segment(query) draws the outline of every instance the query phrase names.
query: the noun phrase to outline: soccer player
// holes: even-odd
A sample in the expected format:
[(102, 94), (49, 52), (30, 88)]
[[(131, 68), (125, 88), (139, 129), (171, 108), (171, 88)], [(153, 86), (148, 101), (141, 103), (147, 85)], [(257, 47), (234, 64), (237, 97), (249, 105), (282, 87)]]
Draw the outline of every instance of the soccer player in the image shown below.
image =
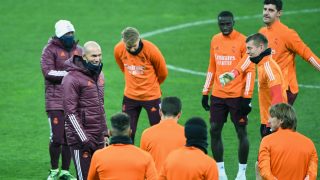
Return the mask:
[[(202, 101), (202, 105), (205, 110), (210, 110), (210, 116), (211, 128), (210, 132), (211, 136), (211, 148), (214, 159), (217, 161), (220, 179), (227, 179), (223, 159), (223, 146), (221, 134), (224, 124), (227, 120), (229, 112), (239, 140), (238, 154), (239, 167), (237, 179), (245, 179), (246, 175), (245, 174), (249, 149), (249, 145), (246, 127), (248, 119), (247, 116), (251, 110), (251, 99), (253, 91), (255, 75), (255, 68), (253, 64), (247, 69), (245, 73), (240, 75), (231, 83), (224, 87), (219, 82), (219, 75), (232, 70), (242, 58), (246, 58), (245, 36), (234, 29), (233, 28), (235, 22), (232, 13), (228, 11), (223, 11), (218, 16), (218, 23), (221, 33), (214, 35), (211, 42), (210, 53), (210, 61), (205, 84), (202, 92), (203, 96)], [(208, 95), (210, 92), (212, 88), (212, 93), (210, 107), (208, 104)]]
[[(279, 65), (275, 62), (271, 56), (271, 48), (268, 48), (268, 41), (265, 36), (260, 33), (257, 33), (250, 36), (246, 39), (246, 45), (247, 53), (249, 56), (250, 61), (257, 65), (258, 78), (258, 82), (259, 86), (258, 91), (261, 125), (260, 129), (261, 137), (263, 137), (271, 133), (270, 128), (268, 124), (268, 116), (269, 118), (268, 109), (273, 105), (279, 103), (287, 103), (286, 87), (282, 73)], [(239, 72), (235, 69), (230, 72), (226, 72), (219, 77), (221, 84), (227, 86), (227, 84), (239, 75)]]
[(165, 60), (159, 49), (155, 45), (148, 41), (140, 38), (140, 35), (137, 29), (132, 27), (127, 27), (122, 32), (122, 41), (117, 44), (114, 49), (114, 57), (120, 69), (124, 74), (125, 80), (125, 87), (122, 105), (122, 111), (126, 113), (130, 116), (132, 132), (131, 136), (133, 141), (135, 136), (138, 121), (141, 110), (143, 107), (147, 112), (150, 125), (154, 125), (160, 122), (160, 118), (159, 109), (161, 94), (160, 84), (162, 84), (166, 78), (168, 73), (166, 66)]
[(143, 132), (140, 143), (140, 148), (150, 153), (154, 159), (158, 172), (160, 172), (163, 163), (169, 153), (173, 150), (177, 149), (185, 144), (186, 140), (184, 134), (184, 127), (177, 123), (181, 115), (181, 111), (182, 105), (180, 99), (176, 97), (166, 97), (162, 99), (160, 111), (161, 120), (159, 124), (150, 127)]
[(93, 41), (89, 41), (84, 44), (84, 52), (82, 56), (75, 56), (65, 62), (65, 66), (67, 67), (68, 74), (64, 77), (62, 81), (64, 97), (64, 110), (66, 117), (65, 127), (68, 144), (70, 147), (77, 175), (78, 180), (87, 179), (88, 171), (92, 156), (95, 151), (104, 147), (105, 145), (105, 137), (108, 136), (104, 106), (104, 75), (102, 71), (103, 64), (102, 63), (102, 54), (100, 45)]
[[(286, 86), (287, 99), (289, 104), (293, 105), (298, 94), (298, 84), (296, 76), (296, 67), (295, 56), (298, 54), (303, 59), (310, 64), (320, 71), (320, 60), (310, 49), (302, 40), (297, 33), (297, 32), (289, 28), (280, 21), (280, 17), (282, 14), (282, 0), (265, 0), (263, 10), (263, 20), (266, 26), (261, 28), (259, 32), (266, 36), (269, 42), (269, 46), (272, 50), (272, 55), (273, 59), (277, 62), (282, 71)], [(250, 63), (249, 59), (236, 69), (243, 72)]]
[(202, 118), (197, 117), (193, 117), (188, 120), (185, 125), (185, 129), (186, 145), (178, 149), (171, 152), (166, 159), (164, 163), (159, 176), (159, 180), (179, 180), (177, 179), (190, 180), (200, 179), (207, 180), (218, 180), (218, 173), (217, 166), (215, 160), (207, 155), (207, 145), (208, 147), (207, 138), (207, 126), (205, 122)]
[[(51, 168), (50, 173), (47, 179), (51, 180), (59, 178), (71, 179), (75, 179), (69, 172), (69, 168), (71, 160), (71, 154), (65, 138), (65, 131), (64, 129), (65, 119), (63, 107), (63, 93), (61, 83), (62, 79), (67, 73), (63, 65), (65, 61), (75, 55), (81, 55), (81, 48), (74, 39), (75, 28), (70, 21), (64, 20), (58, 20), (55, 25), (55, 36), (51, 38), (43, 50), (41, 60), (41, 66), (43, 75), (45, 79), (45, 94), (46, 110), (48, 117), (50, 128), (50, 135), (49, 150), (51, 162)], [(61, 154), (62, 160), (62, 166), (59, 174), (59, 159)]]
[(270, 117), (269, 122), (273, 131), (275, 132), (263, 138), (260, 145), (258, 162), (259, 162), (260, 173), (263, 179), (291, 179), (302, 179), (315, 180), (317, 179), (318, 161), (318, 156), (314, 144), (311, 140), (300, 133), (296, 132), (297, 120), (293, 107), (284, 103), (280, 103), (271, 107), (269, 111)]
[(96, 151), (93, 156), (89, 171), (88, 180), (111, 179), (127, 180), (128, 179), (155, 180), (158, 178), (157, 173), (154, 162), (150, 154), (144, 151), (133, 145), (130, 136), (131, 132), (130, 125), (130, 119), (128, 115), (124, 113), (119, 113), (111, 116), (111, 129), (110, 134), (111, 138), (109, 146), (103, 149)]

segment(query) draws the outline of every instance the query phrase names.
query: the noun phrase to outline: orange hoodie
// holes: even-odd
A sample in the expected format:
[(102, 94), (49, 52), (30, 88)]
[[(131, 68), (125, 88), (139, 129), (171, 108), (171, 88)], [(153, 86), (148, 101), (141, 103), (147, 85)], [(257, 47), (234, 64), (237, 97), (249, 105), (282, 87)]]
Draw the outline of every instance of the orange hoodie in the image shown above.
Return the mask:
[(141, 52), (137, 55), (133, 55), (129, 53), (126, 49), (124, 42), (120, 42), (115, 46), (114, 51), (114, 56), (117, 63), (119, 67), (124, 74), (125, 78), (125, 84), (124, 95), (129, 98), (136, 100), (140, 100), (144, 101), (157, 99), (161, 97), (161, 93), (160, 84), (163, 83), (167, 76), (168, 72), (165, 60), (163, 56), (159, 50), (155, 45), (150, 42), (146, 40), (142, 40), (143, 46)]

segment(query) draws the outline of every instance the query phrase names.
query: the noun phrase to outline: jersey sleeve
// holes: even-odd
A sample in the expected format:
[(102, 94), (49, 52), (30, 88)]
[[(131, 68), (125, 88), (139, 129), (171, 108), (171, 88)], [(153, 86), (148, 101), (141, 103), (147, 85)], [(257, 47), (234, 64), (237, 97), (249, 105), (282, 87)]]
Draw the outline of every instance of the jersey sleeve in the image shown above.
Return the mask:
[(258, 159), (258, 164), (260, 172), (261, 177), (263, 177), (263, 179), (269, 180), (273, 180), (275, 179), (271, 171), (271, 167), (270, 165), (271, 163), (270, 158), (271, 154), (270, 149), (267, 144), (264, 140), (265, 139), (262, 139), (259, 150)]
[(121, 59), (121, 50), (122, 52), (121, 47), (121, 43), (119, 43), (115, 46), (114, 51), (114, 57), (116, 61), (117, 64), (122, 72), (124, 72), (124, 65)]
[(218, 170), (216, 162), (211, 162), (208, 169), (206, 173), (206, 178), (204, 179), (210, 179), (214, 180), (215, 179), (219, 179), (218, 172)]
[(318, 158), (316, 149), (313, 143), (312, 144), (312, 152), (310, 160), (308, 167), (308, 170), (307, 175), (309, 175), (310, 180), (316, 180), (317, 178), (318, 162)]
[(141, 136), (140, 144), (140, 148), (143, 150), (147, 151), (148, 147), (148, 142), (147, 144), (148, 139), (147, 141), (148, 137), (146, 134), (146, 131), (144, 131)]
[(97, 152), (96, 151), (93, 155), (92, 159), (90, 163), (90, 166), (88, 174), (88, 179), (91, 180), (99, 180), (99, 175), (97, 171), (97, 165), (96, 163), (99, 158), (97, 157), (99, 153)]
[(83, 127), (82, 121), (78, 115), (77, 110), (78, 112), (79, 102), (79, 98), (80, 90), (79, 83), (77, 79), (70, 75), (68, 75), (63, 79), (62, 83), (63, 87), (63, 94), (68, 95), (64, 97), (63, 101), (64, 105), (64, 111), (66, 118), (67, 116), (66, 121), (68, 121), (71, 126), (67, 126), (69, 127), (71, 132), (74, 132), (75, 136), (77, 136), (80, 143), (81, 144), (87, 143), (89, 140), (89, 138), (85, 131)]
[(154, 161), (150, 154), (148, 153), (147, 152), (148, 158), (148, 162), (146, 171), (146, 175), (145, 179), (148, 180), (157, 180), (158, 178), (158, 176)]
[(320, 71), (320, 60), (302, 40), (299, 36), (297, 32), (291, 29), (290, 30), (287, 36), (286, 34), (286, 39), (288, 43), (288, 47), (291, 51), (295, 52), (299, 55), (306, 61), (310, 63), (312, 65), (319, 71)]
[(162, 84), (165, 80), (168, 74), (168, 71), (166, 65), (165, 59), (159, 49), (155, 46), (154, 46), (152, 50), (151, 52), (150, 50), (150, 55), (151, 61), (155, 70), (155, 72), (157, 76), (159, 84)]
[(210, 92), (212, 88), (214, 81), (214, 79), (216, 71), (216, 62), (214, 54), (213, 44), (211, 41), (210, 52), (209, 65), (208, 67), (206, 79), (202, 92), (203, 95), (208, 95)]
[[(256, 73), (255, 69), (255, 65), (254, 63), (250, 63), (246, 69), (245, 68), (243, 76), (244, 74), (245, 85), (243, 93), (243, 97), (246, 98), (252, 98), (254, 89)], [(243, 59), (249, 58), (248, 57), (246, 54)], [(251, 62), (250, 59), (249, 61)]]
[(60, 84), (63, 78), (67, 73), (66, 71), (62, 71), (56, 70), (55, 65), (55, 57), (56, 59), (54, 52), (53, 53), (47, 45), (43, 50), (41, 58), (41, 67), (43, 75), (44, 76), (46, 80), (50, 81), (51, 83), (55, 83)]

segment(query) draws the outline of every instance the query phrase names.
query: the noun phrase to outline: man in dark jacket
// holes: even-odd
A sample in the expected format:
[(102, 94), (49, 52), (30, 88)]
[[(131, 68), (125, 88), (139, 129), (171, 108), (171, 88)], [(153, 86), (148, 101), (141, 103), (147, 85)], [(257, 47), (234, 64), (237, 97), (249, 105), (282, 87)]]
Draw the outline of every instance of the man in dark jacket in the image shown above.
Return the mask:
[(62, 83), (63, 87), (64, 101), (64, 110), (66, 117), (66, 122), (65, 127), (68, 144), (70, 147), (78, 177), (78, 180), (87, 179), (88, 172), (92, 156), (95, 151), (104, 147), (104, 139), (107, 135), (107, 130), (104, 106), (104, 76), (102, 72), (102, 55), (100, 46), (95, 41), (90, 41), (84, 44), (84, 54), (81, 56), (75, 56), (65, 62), (68, 73), (63, 79)]
[[(66, 179), (76, 179), (69, 174), (69, 169), (71, 158), (70, 150), (66, 143), (64, 127), (65, 119), (63, 108), (63, 98), (61, 82), (63, 77), (67, 74), (64, 67), (64, 61), (75, 55), (82, 54), (81, 49), (74, 40), (74, 34), (75, 30), (72, 24), (66, 20), (59, 20), (55, 25), (55, 36), (51, 38), (46, 46), (44, 47), (41, 58), (41, 66), (44, 78), (45, 78), (45, 91), (46, 111), (48, 116), (50, 128), (50, 138), (49, 149), (51, 161), (51, 168), (50, 173), (47, 179), (50, 180), (59, 178)], [(58, 165), (59, 163), (60, 153), (62, 157), (62, 165), (60, 173)]]

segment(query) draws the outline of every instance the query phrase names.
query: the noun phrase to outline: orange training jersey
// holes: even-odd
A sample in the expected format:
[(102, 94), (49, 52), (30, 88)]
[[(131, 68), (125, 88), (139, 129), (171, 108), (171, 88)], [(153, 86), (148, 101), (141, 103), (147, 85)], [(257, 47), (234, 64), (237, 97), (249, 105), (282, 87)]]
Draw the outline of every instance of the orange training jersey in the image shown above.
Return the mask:
[(296, 64), (294, 59), (296, 54), (300, 55), (303, 59), (311, 64), (320, 72), (320, 60), (300, 38), (296, 31), (290, 29), (279, 21), (275, 21), (270, 27), (264, 27), (259, 30), (259, 32), (266, 36), (269, 42), (269, 47), (271, 47), (273, 52), (273, 57), (280, 67), (284, 76), (286, 82), (290, 88), (292, 93), (298, 93), (298, 84), (296, 76)]
[(318, 158), (316, 150), (313, 142), (308, 138), (297, 132), (293, 132), (292, 130), (279, 128), (277, 131), (263, 138), (261, 142), (259, 151), (258, 162), (260, 173), (263, 178), (267, 180), (276, 178), (280, 180), (294, 180), (299, 179), (303, 180), (308, 174), (310, 179), (311, 180), (316, 180), (317, 176), (318, 162)]
[(142, 40), (143, 46), (141, 52), (137, 55), (133, 55), (129, 53), (126, 49), (124, 42), (120, 42), (115, 46), (114, 51), (114, 56), (117, 63), (121, 70), (124, 74), (125, 78), (125, 86), (124, 95), (129, 98), (136, 100), (152, 100), (160, 98), (161, 96), (160, 84), (163, 83), (166, 78), (168, 73), (164, 57), (156, 46), (150, 42), (146, 40)]
[[(268, 56), (265, 56), (258, 64), (257, 66), (258, 70), (258, 90), (259, 102), (260, 114), (261, 124), (268, 124), (269, 112), (269, 107), (274, 104), (272, 104), (273, 98), (270, 90), (273, 86), (280, 85), (281, 85), (283, 103), (287, 103), (286, 87), (285, 86), (284, 81), (281, 70), (277, 63), (271, 58), (271, 55)], [(276, 102), (279, 103), (281, 102)]]
[(150, 154), (130, 144), (112, 144), (105, 148), (96, 151), (93, 155), (91, 162), (88, 176), (88, 180), (105, 180), (124, 179), (147, 180), (157, 180), (157, 173), (154, 162)]
[(159, 180), (201, 180), (218, 180), (218, 171), (217, 166), (215, 160), (210, 157), (203, 152), (199, 149), (195, 147), (188, 147), (184, 146), (170, 153), (164, 163), (161, 171), (159, 176)]
[(210, 61), (209, 65), (205, 84), (202, 92), (204, 95), (208, 95), (212, 88), (212, 95), (217, 97), (224, 98), (229, 98), (242, 97), (251, 98), (253, 91), (255, 75), (255, 67), (252, 63), (245, 73), (238, 76), (232, 81), (223, 88), (219, 81), (219, 75), (234, 69), (241, 59), (247, 57), (246, 52), (245, 36), (235, 30), (233, 30), (231, 34), (227, 36), (222, 35), (222, 33), (213, 36), (211, 43), (210, 52)]
[(163, 163), (167, 156), (171, 151), (183, 146), (186, 144), (186, 139), (184, 135), (184, 127), (178, 124), (175, 120), (167, 119), (165, 120), (161, 120), (159, 124), (153, 126), (145, 130), (144, 131), (141, 137), (140, 146), (140, 148), (150, 153), (154, 160), (155, 161), (156, 169), (160, 172)]

